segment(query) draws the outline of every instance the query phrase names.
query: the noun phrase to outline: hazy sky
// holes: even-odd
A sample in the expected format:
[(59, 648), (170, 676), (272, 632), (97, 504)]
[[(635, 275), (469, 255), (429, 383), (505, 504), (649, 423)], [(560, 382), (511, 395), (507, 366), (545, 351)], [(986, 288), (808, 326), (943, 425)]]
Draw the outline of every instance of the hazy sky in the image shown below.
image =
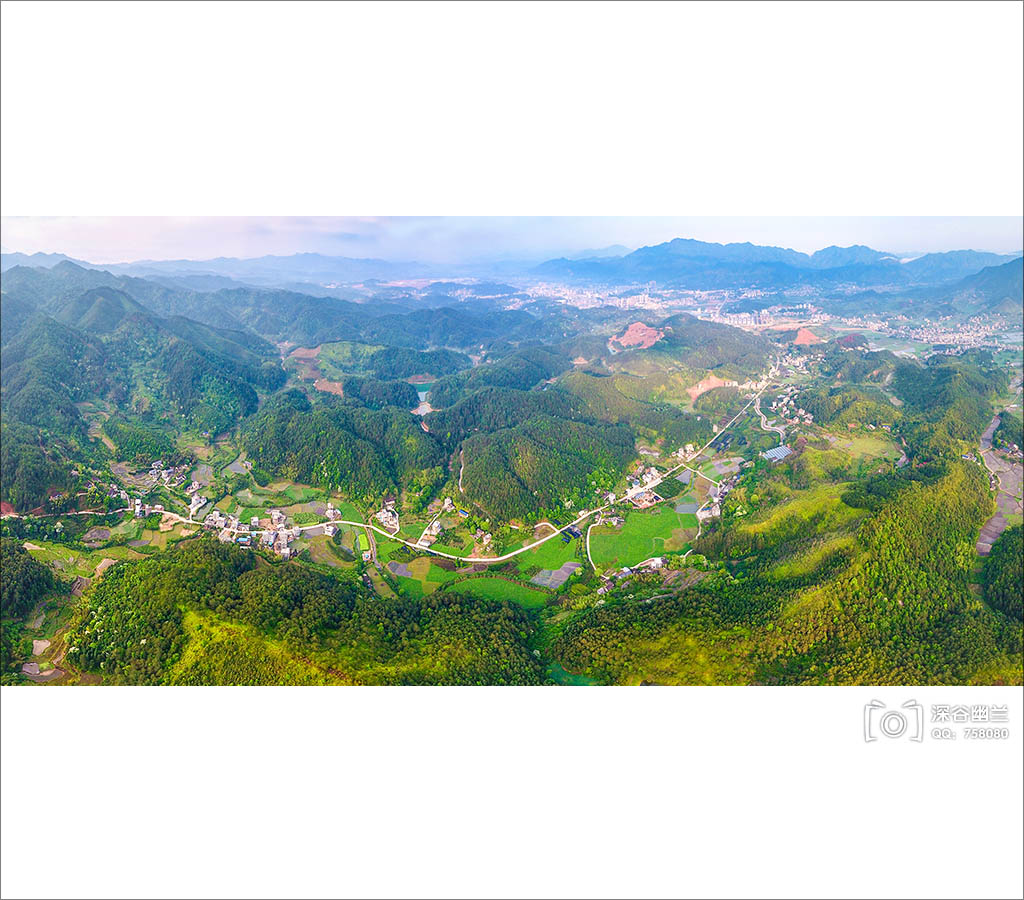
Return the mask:
[(451, 263), (500, 259), (541, 259), (619, 244), (633, 248), (682, 237), (725, 243), (749, 241), (811, 252), (829, 245), (865, 244), (879, 250), (904, 254), (960, 249), (1019, 252), (1024, 244), (1024, 219), (1017, 217), (403, 217), (52, 217), (0, 219), (0, 243), (5, 251), (59, 252), (97, 264), (152, 259), (239, 257), (316, 252), (328, 255)]

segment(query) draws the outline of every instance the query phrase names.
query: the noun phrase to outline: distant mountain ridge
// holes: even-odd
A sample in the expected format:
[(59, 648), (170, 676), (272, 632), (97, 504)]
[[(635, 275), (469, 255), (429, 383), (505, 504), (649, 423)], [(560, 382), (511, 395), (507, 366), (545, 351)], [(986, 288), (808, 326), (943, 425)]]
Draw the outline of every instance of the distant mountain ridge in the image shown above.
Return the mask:
[(608, 259), (549, 260), (532, 270), (537, 276), (613, 284), (652, 281), (665, 285), (694, 289), (715, 289), (749, 287), (774, 288), (802, 285), (828, 286), (846, 283), (869, 285), (889, 284), (924, 285), (951, 282), (976, 273), (987, 266), (1000, 265), (1013, 259), (1015, 255), (966, 250), (927, 254), (904, 263), (897, 256), (860, 245), (841, 247), (831, 246), (810, 254), (786, 248), (757, 245), (749, 242), (722, 244), (679, 238), (665, 243), (641, 248), (620, 258)]
[(469, 277), (491, 279), (502, 269), (501, 278), (526, 278), (595, 284), (622, 285), (652, 282), (663, 286), (697, 290), (757, 288), (769, 291), (804, 286), (827, 290), (838, 287), (914, 289), (953, 284), (988, 267), (999, 266), (1021, 256), (970, 250), (929, 253), (903, 261), (899, 254), (880, 251), (864, 245), (830, 246), (811, 253), (748, 242), (713, 243), (687, 238), (680, 238), (630, 251), (621, 245), (581, 251), (568, 258), (551, 259), (541, 263), (465, 264), (446, 266), (418, 262), (329, 256), (315, 252), (247, 258), (221, 257), (203, 260), (143, 260), (102, 266), (69, 258), (59, 253), (3, 253), (0, 262), (5, 274), (19, 267), (54, 270), (65, 264), (124, 277), (144, 278), (171, 291), (204, 294), (227, 289), (272, 288), (313, 293), (353, 291), (341, 285), (355, 285), (364, 292), (383, 282)]
[(72, 258), (60, 253), (46, 253), (40, 252), (29, 254), (18, 252), (3, 252), (0, 256), (0, 272), (16, 266), (24, 266), (38, 268), (51, 268), (62, 262), (71, 262), (83, 267), (91, 267), (91, 264)]

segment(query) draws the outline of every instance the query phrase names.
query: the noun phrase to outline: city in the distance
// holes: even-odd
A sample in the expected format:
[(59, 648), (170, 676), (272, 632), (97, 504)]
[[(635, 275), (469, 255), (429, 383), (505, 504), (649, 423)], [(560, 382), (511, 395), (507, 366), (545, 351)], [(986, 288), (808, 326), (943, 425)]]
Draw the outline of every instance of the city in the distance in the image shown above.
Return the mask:
[(920, 220), (750, 220), (749, 230), (779, 238), (752, 243), (743, 223), (635, 219), (267, 219), (4, 219), (2, 265), (2, 679), (4, 684), (287, 685), (993, 685), (1022, 683), (1022, 263), (1019, 220), (946, 220), (932, 231)]

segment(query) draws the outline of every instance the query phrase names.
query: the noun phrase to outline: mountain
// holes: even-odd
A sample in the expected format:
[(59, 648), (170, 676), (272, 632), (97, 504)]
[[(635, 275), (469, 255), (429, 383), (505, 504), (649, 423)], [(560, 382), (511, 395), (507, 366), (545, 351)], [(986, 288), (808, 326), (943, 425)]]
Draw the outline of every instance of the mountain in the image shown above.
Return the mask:
[(615, 244), (599, 249), (593, 249), (578, 251), (566, 258), (574, 260), (578, 260), (600, 258), (618, 258), (626, 255), (631, 252), (630, 248), (620, 244)]
[(1012, 256), (966, 250), (931, 254), (903, 263), (895, 255), (859, 245), (844, 248), (832, 246), (810, 255), (791, 249), (745, 243), (717, 244), (688, 239), (676, 239), (665, 243), (641, 248), (620, 258), (550, 260), (534, 268), (531, 273), (542, 278), (610, 284), (632, 284), (653, 281), (663, 285), (687, 289), (732, 289), (748, 287), (770, 290), (803, 285), (823, 287), (858, 285), (863, 287), (931, 285), (958, 280), (989, 266), (1008, 262)]
[(965, 278), (949, 289), (945, 296), (952, 307), (961, 314), (976, 314), (982, 312), (1000, 313), (1016, 318), (1019, 326), (1022, 314), (1022, 298), (1024, 294), (1024, 257), (999, 265), (987, 267), (975, 274)]
[(429, 275), (431, 268), (418, 262), (395, 262), (378, 259), (365, 259), (327, 256), (316, 253), (300, 253), (286, 256), (269, 255), (255, 258), (217, 258), (205, 260), (145, 260), (105, 267), (112, 271), (144, 277), (155, 276), (191, 277), (199, 275), (211, 275), (229, 278), (257, 285), (276, 286), (289, 282), (359, 282), (371, 279), (417, 278)]
[[(47, 431), (59, 438), (77, 439), (81, 443), (87, 427), (76, 403), (95, 401), (213, 432), (225, 428), (257, 410), (256, 388), (272, 390), (284, 383), (285, 375), (274, 346), (250, 332), (212, 328), (182, 316), (161, 316), (119, 288), (107, 285), (73, 289), (72, 284), (82, 272), (87, 283), (106, 272), (91, 272), (64, 261), (52, 270), (14, 268), (14, 290), (5, 282), (0, 302), (0, 328), (3, 332), (2, 385), (0, 392), (4, 420)], [(45, 294), (24, 272), (36, 272), (61, 289)], [(59, 267), (72, 281), (52, 277)]]
[(829, 246), (810, 255), (810, 263), (817, 268), (835, 268), (853, 265), (877, 263), (896, 259), (894, 255), (881, 252), (862, 245), (855, 245), (848, 247)]
[(89, 263), (79, 261), (60, 253), (44, 253), (40, 252), (29, 254), (18, 252), (5, 252), (0, 255), (0, 271), (5, 271), (16, 266), (22, 266), (44, 268), (51, 268), (62, 262), (72, 262), (80, 266), (89, 267)]
[[(26, 301), (46, 314), (59, 318), (64, 308), (92, 289), (110, 288), (123, 293), (158, 317), (183, 316), (216, 329), (251, 332), (273, 342), (285, 341), (308, 347), (336, 340), (359, 340), (423, 350), (441, 347), (470, 350), (500, 342), (535, 340), (539, 323), (538, 316), (524, 310), (493, 309), (484, 297), (470, 304), (453, 297), (440, 298), (440, 306), (378, 299), (362, 303), (280, 289), (238, 285), (232, 288), (204, 291), (171, 288), (148, 279), (81, 267), (67, 260), (50, 269), (15, 267), (4, 274), (3, 297)], [(546, 332), (556, 339), (566, 326), (564, 309), (552, 309), (547, 315)], [(477, 285), (467, 290), (471, 295), (482, 290), (512, 291), (507, 285)]]
[(909, 261), (903, 264), (903, 268), (910, 276), (912, 281), (919, 283), (935, 283), (958, 280), (979, 272), (986, 267), (998, 266), (1011, 260), (1020, 254), (1003, 255), (969, 250), (959, 250), (942, 253), (931, 253)]

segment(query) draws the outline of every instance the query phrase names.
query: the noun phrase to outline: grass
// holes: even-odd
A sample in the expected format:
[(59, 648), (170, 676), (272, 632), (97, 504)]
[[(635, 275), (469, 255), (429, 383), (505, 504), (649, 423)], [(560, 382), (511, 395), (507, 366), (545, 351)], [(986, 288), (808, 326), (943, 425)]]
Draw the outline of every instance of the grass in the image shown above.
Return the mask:
[[(559, 568), (564, 562), (578, 559), (576, 551), (577, 539), (573, 539), (568, 543), (564, 543), (559, 536), (551, 538), (535, 549), (525, 552), (514, 558), (520, 572), (525, 571), (533, 566), (551, 570)], [(531, 538), (527, 543), (531, 543), (535, 539)]]
[(767, 510), (756, 513), (739, 527), (740, 532), (754, 534), (773, 531), (784, 526), (789, 526), (794, 518), (802, 519), (810, 525), (813, 519), (815, 531), (840, 530), (865, 514), (865, 510), (858, 510), (845, 505), (840, 498), (847, 484), (842, 483), (835, 485), (823, 484), (805, 492), (800, 492), (785, 502), (772, 506)]
[(288, 497), (296, 504), (312, 501), (320, 498), (321, 494), (314, 489), (307, 486), (295, 484), (290, 484), (283, 492)]
[(684, 550), (697, 527), (697, 520), (694, 514), (675, 513), (672, 502), (643, 511), (632, 511), (627, 515), (625, 524), (619, 529), (602, 525), (592, 530), (590, 543), (591, 557), (599, 570), (634, 565), (653, 556)]
[(392, 598), (396, 596), (389, 584), (385, 581), (379, 571), (374, 566), (368, 566), (367, 572), (375, 590), (379, 596), (387, 598)]
[(548, 595), (542, 592), (518, 583), (488, 576), (482, 576), (467, 579), (452, 585), (446, 589), (452, 592), (474, 596), (492, 600), (502, 600), (516, 603), (527, 608), (542, 607), (546, 602)]
[(352, 502), (344, 500), (334, 500), (333, 502), (336, 509), (338, 509), (343, 519), (350, 521), (362, 522), (366, 521), (365, 513), (357, 506)]
[(872, 434), (858, 434), (845, 440), (841, 438), (835, 445), (845, 450), (856, 459), (871, 459), (880, 458), (898, 460), (902, 453), (890, 439)]
[(612, 680), (618, 684), (638, 685), (642, 683), (670, 685), (738, 685), (752, 683), (754, 671), (749, 659), (753, 644), (746, 630), (741, 627), (700, 632), (681, 623), (669, 627), (656, 636), (646, 640), (637, 635), (631, 635), (623, 657), (613, 665)]
[(399, 535), (407, 540), (414, 542), (418, 541), (430, 520), (429, 518), (423, 518), (411, 516), (401, 516), (400, 519)]
[(332, 538), (322, 535), (308, 539), (308, 547), (311, 559), (315, 562), (337, 568), (352, 568), (355, 564), (354, 560), (346, 559), (334, 544)]
[[(377, 550), (377, 557), (381, 564), (385, 563), (390, 559), (391, 555), (404, 546), (399, 542), (387, 539), (377, 534), (375, 535)], [(361, 539), (365, 542), (365, 536)]]
[(413, 577), (395, 576), (398, 582), (402, 593), (417, 599), (436, 590), (443, 584), (457, 577), (456, 572), (446, 570), (434, 564), (429, 557), (420, 557), (406, 564)]
[(329, 377), (341, 374), (363, 374), (367, 373), (366, 362), (375, 351), (383, 348), (379, 345), (369, 345), (343, 341), (322, 344), (317, 359), (321, 369)]
[(185, 612), (183, 620), (187, 641), (182, 654), (168, 674), (167, 682), (182, 684), (314, 685), (344, 682), (305, 660), (299, 659), (280, 642), (270, 639), (250, 627), (226, 622), (209, 613), (190, 611)]
[(579, 675), (571, 673), (564, 669), (558, 662), (550, 664), (547, 670), (547, 674), (556, 684), (570, 686), (588, 686), (598, 684), (595, 680), (585, 675)]
[(770, 577), (782, 579), (802, 577), (813, 573), (827, 556), (836, 551), (855, 548), (857, 538), (852, 534), (829, 535), (822, 543), (811, 548), (805, 552), (788, 559), (770, 571)]
[(35, 559), (51, 565), (59, 576), (93, 576), (97, 565), (105, 558), (120, 560), (142, 559), (144, 555), (126, 547), (115, 546), (92, 551), (82, 551), (62, 545), (41, 540), (29, 540), (36, 548), (28, 551)]

